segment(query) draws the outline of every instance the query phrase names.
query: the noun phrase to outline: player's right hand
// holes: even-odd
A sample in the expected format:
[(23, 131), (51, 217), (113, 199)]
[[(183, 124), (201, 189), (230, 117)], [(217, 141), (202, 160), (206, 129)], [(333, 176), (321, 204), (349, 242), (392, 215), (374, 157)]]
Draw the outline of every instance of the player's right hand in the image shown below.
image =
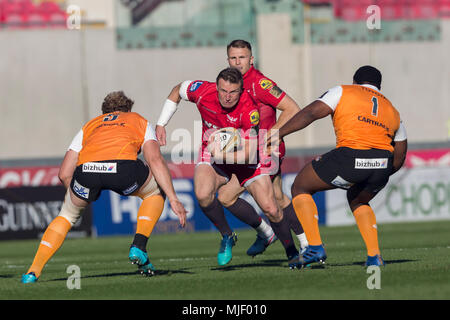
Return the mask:
[(278, 130), (270, 130), (268, 134), (267, 135), (263, 137), (264, 141), (264, 152), (269, 155), (271, 154), (278, 157), (280, 156), (279, 147), (280, 141), (278, 133)]
[(159, 125), (156, 125), (155, 131), (156, 133), (156, 137), (161, 147), (166, 145), (166, 132), (164, 127)]
[(187, 212), (183, 205), (178, 199), (170, 201), (170, 205), (174, 213), (178, 216), (181, 227), (183, 227), (184, 229), (186, 222), (186, 216)]

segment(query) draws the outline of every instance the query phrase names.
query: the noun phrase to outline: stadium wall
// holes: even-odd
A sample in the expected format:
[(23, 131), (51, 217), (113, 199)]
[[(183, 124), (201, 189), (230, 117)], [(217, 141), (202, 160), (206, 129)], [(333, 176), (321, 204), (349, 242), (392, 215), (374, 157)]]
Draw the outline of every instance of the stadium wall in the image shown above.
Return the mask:
[[(218, 72), (227, 66), (224, 47), (117, 50), (116, 35), (114, 29), (80, 30), (1, 30), (0, 43), (5, 44), (0, 51), (0, 111), (0, 146), (0, 160), (27, 159), (62, 157), (71, 140), (84, 122), (98, 114), (103, 97), (110, 91), (123, 90), (136, 101), (134, 110), (141, 113), (154, 123), (157, 119), (163, 102), (174, 85), (183, 80), (207, 79), (214, 81)], [(355, 69), (362, 64), (372, 64), (380, 68), (384, 74), (383, 91), (399, 110), (408, 130), (410, 143), (448, 141), (450, 112), (448, 105), (450, 88), (450, 63), (447, 56), (450, 51), (450, 20), (441, 20), (441, 41), (402, 42), (396, 43), (317, 44), (292, 44), (289, 17), (284, 14), (260, 14), (257, 21), (258, 29), (257, 66), (303, 106), (332, 86), (350, 82)], [(194, 134), (200, 125), (198, 112), (192, 104), (183, 102), (168, 127), (169, 145), (162, 150), (168, 154), (172, 148), (182, 143), (185, 151), (195, 150), (199, 142), (194, 140)], [(301, 134), (295, 134), (287, 138), (288, 149), (331, 146), (335, 143), (330, 118), (319, 121)], [(183, 134), (189, 135), (187, 140), (179, 140)]]

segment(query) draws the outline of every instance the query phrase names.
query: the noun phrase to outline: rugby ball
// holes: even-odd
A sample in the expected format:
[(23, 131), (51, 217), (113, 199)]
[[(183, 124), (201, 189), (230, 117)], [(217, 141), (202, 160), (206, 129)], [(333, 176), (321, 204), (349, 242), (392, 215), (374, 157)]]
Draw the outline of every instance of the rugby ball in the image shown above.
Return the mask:
[(231, 127), (225, 127), (227, 128), (222, 128), (216, 131), (212, 135), (212, 141), (221, 151), (226, 152), (231, 152), (240, 146), (241, 142), (241, 137), (238, 129)]

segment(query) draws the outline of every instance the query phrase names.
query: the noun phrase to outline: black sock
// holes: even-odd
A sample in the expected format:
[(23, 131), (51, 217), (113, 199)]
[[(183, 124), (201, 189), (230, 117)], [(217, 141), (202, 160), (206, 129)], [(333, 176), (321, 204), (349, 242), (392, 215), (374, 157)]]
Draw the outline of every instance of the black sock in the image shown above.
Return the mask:
[(260, 225), (262, 220), (253, 206), (243, 199), (238, 198), (236, 202), (230, 206), (226, 208), (235, 216), (240, 220), (255, 229)]
[(201, 210), (206, 216), (216, 227), (218, 229), (222, 236), (226, 235), (230, 236), (232, 234), (232, 230), (227, 221), (225, 215), (223, 207), (217, 199), (216, 196), (213, 201), (209, 206), (205, 207), (200, 206)]
[(274, 222), (270, 222), (274, 232), (282, 244), (286, 252), (287, 257), (289, 258), (298, 253), (298, 250), (296, 249), (294, 240), (293, 240), (288, 221), (284, 216), (283, 218), (280, 222), (276, 223)]
[(283, 213), (284, 217), (288, 220), (290, 227), (296, 235), (300, 235), (300, 234), (304, 233), (304, 231), (300, 222), (294, 210), (292, 202), (287, 207), (283, 209)]
[(148, 239), (149, 238), (141, 234), (137, 233), (136, 233), (134, 237), (134, 239), (132, 245), (136, 246), (136, 247), (145, 252), (146, 252), (146, 248)]

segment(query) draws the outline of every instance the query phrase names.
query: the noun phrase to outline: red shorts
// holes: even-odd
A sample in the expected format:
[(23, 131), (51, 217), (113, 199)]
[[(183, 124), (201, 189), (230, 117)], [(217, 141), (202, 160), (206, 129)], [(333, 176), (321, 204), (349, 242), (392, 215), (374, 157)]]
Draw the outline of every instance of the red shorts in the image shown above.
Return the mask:
[(197, 163), (196, 165), (203, 164), (207, 164), (211, 165), (218, 174), (227, 178), (228, 180), (231, 179), (232, 174), (235, 174), (241, 186), (245, 187), (262, 175), (268, 175), (268, 173), (262, 173), (262, 167), (260, 163), (251, 165), (247, 164), (222, 164), (212, 163), (211, 159), (211, 155), (204, 147), (200, 151)]
[(217, 164), (213, 163), (212, 166), (218, 174), (225, 177), (229, 179), (231, 178), (232, 174), (235, 174), (241, 186), (246, 187), (261, 176), (266, 175), (261, 172), (261, 165), (231, 164)]

